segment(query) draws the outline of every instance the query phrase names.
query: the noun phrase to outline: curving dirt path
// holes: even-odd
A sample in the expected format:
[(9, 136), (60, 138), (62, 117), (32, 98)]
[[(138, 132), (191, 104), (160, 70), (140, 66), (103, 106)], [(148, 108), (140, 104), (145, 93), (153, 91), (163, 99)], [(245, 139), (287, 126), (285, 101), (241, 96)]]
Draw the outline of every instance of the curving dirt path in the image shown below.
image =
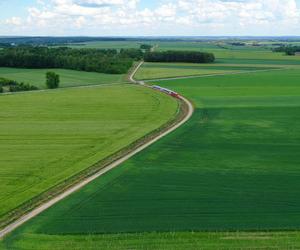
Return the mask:
[[(10, 224), (0, 231), (0, 239), (4, 237), (11, 232), (29, 220), (33, 218), (44, 211), (63, 199), (82, 188), (94, 180), (103, 175), (112, 169), (118, 166), (136, 154), (140, 152), (162, 138), (175, 130), (181, 126), (189, 120), (193, 114), (194, 110), (192, 103), (183, 97), (180, 98), (184, 101), (188, 107), (188, 111), (185, 117), (179, 122), (165, 131), (136, 149), (102, 169), (93, 175), (72, 187), (68, 189), (59, 195), (40, 206), (31, 211)], [(132, 83), (144, 85), (144, 81), (138, 81), (134, 80), (134, 76), (144, 62), (140, 62), (135, 68), (130, 75), (129, 78)]]

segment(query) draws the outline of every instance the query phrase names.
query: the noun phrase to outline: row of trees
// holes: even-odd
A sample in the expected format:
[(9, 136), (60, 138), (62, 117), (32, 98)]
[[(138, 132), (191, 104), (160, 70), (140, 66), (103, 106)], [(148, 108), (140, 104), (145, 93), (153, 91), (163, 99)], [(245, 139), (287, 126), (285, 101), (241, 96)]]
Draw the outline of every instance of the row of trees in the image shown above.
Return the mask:
[(283, 52), (287, 54), (285, 55), (294, 55), (297, 53), (295, 52), (300, 52), (300, 46), (292, 46), (288, 45), (290, 46), (281, 46), (273, 49), (273, 52)]
[(0, 93), (4, 92), (4, 88), (8, 90), (7, 91), (11, 92), (26, 91), (37, 90), (38, 88), (27, 83), (20, 82), (20, 83), (16, 81), (7, 79), (5, 78), (0, 78)]
[(154, 47), (152, 45), (148, 44), (141, 44), (140, 49), (147, 51), (152, 51), (150, 50)]
[(125, 58), (130, 58), (132, 59), (137, 60), (137, 61), (142, 59), (144, 55), (143, 51), (140, 49), (128, 48), (130, 49), (121, 49), (120, 52), (120, 57)]
[(246, 43), (240, 42), (232, 42), (228, 44), (231, 44), (229, 45), (236, 46), (246, 46)]
[(215, 57), (214, 54), (210, 53), (201, 52), (189, 51), (167, 51), (163, 52), (147, 52), (144, 57), (145, 62), (177, 62), (196, 63), (211, 63), (215, 61)]
[[(4, 89), (9, 92), (27, 91), (38, 90), (38, 88), (34, 86), (27, 83), (20, 82), (20, 83), (14, 80), (12, 80), (4, 78), (0, 78), (0, 93), (4, 93)], [(46, 75), (46, 85), (48, 89), (54, 89), (59, 87), (60, 80), (60, 76), (54, 72), (47, 72)]]
[(34, 68), (60, 68), (104, 73), (117, 74), (121, 74), (126, 73), (133, 64), (134, 60), (140, 60), (143, 56), (143, 52), (138, 49), (123, 49), (119, 51), (112, 49), (103, 50), (95, 49), (73, 49), (64, 47), (60, 48), (36, 47), (27, 46), (25, 47), (17, 47), (0, 50), (0, 67), (11, 67)]
[[(64, 47), (56, 48), (25, 46), (17, 47), (7, 48), (0, 50), (0, 67), (34, 68), (60, 68), (77, 70), (81, 71), (96, 72), (112, 74), (125, 74), (132, 66), (134, 61), (137, 61), (143, 59), (149, 62), (176, 62), (199, 63), (210, 63), (214, 62), (215, 58), (213, 54), (209, 53), (189, 51), (178, 51), (152, 52), (147, 49), (145, 53), (142, 49), (121, 49), (120, 51), (113, 49), (75, 49)], [(145, 45), (143, 48), (151, 48)]]

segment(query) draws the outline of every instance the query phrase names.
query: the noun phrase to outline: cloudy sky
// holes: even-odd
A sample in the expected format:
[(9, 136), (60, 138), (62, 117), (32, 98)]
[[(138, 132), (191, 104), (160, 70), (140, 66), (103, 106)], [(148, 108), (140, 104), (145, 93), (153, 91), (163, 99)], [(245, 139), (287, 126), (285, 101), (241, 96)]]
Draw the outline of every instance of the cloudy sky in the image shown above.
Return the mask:
[(0, 35), (78, 35), (101, 36), (172, 36), (234, 35), (300, 35), (300, 0), (0, 0)]

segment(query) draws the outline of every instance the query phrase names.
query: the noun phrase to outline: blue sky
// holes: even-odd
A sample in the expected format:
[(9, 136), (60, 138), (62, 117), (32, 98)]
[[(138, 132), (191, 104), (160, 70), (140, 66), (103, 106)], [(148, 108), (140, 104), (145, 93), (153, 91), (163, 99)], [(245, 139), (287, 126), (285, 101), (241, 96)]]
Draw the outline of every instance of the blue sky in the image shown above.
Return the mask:
[[(1, 13), (0, 17), (1, 19), (5, 19), (14, 16), (26, 17), (28, 7), (37, 6), (38, 6), (38, 1), (34, 0), (0, 0), (0, 7)], [(139, 8), (153, 8), (159, 5), (159, 1), (155, 0), (142, 0), (141, 2), (140, 0)]]
[(127, 36), (146, 35), (237, 35), (300, 35), (300, 0), (150, 0), (42, 0), (0, 0), (0, 35), (89, 35), (96, 36), (119, 35)]

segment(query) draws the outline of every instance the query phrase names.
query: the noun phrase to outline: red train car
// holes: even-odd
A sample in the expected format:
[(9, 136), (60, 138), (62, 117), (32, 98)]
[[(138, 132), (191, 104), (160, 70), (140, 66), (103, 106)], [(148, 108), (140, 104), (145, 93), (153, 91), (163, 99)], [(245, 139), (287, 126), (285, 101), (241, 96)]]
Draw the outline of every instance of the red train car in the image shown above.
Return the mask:
[(180, 98), (180, 95), (177, 93), (176, 92), (172, 92), (170, 95), (173, 97), (178, 98)]

